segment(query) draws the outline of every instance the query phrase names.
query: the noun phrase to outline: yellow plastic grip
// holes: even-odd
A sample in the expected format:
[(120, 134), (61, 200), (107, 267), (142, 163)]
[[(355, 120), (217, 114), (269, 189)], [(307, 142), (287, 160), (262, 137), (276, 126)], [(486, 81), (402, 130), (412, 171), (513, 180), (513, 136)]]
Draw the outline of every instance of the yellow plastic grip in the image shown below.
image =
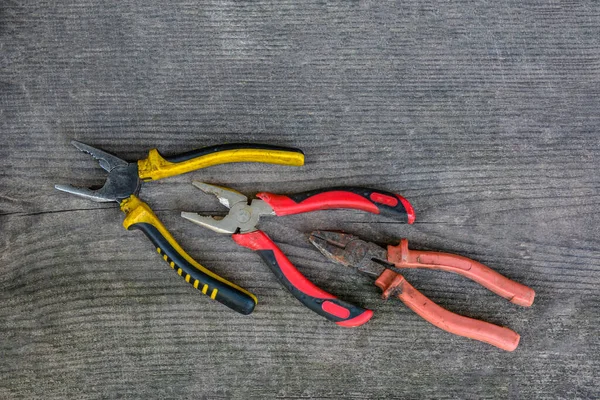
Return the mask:
[(153, 212), (149, 206), (134, 195), (120, 202), (121, 209), (126, 215), (122, 225), (128, 230), (136, 228), (142, 230), (155, 246), (157, 251), (172, 268), (196, 289), (236, 311), (245, 314), (251, 313), (257, 303), (256, 296), (244, 289), (228, 281), (202, 266), (183, 250)]
[(298, 150), (272, 146), (252, 145), (222, 145), (198, 150), (179, 156), (165, 158), (155, 149), (150, 150), (147, 158), (138, 161), (138, 169), (139, 177), (144, 181), (155, 180), (186, 173), (195, 170), (219, 164), (243, 162), (255, 162), (294, 166), (304, 166), (304, 154)]

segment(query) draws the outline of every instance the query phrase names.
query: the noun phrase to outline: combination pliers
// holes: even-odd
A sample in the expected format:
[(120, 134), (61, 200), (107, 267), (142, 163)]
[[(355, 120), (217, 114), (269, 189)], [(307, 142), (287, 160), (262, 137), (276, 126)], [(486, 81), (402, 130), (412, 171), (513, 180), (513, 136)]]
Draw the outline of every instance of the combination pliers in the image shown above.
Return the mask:
[(299, 271), (272, 240), (262, 231), (256, 227), (261, 216), (283, 216), (327, 209), (354, 209), (387, 216), (405, 223), (411, 223), (415, 220), (414, 210), (408, 201), (400, 195), (374, 189), (354, 187), (342, 187), (318, 190), (291, 195), (284, 195), (262, 192), (257, 194), (250, 204), (246, 196), (234, 190), (199, 182), (193, 182), (194, 186), (207, 193), (215, 195), (223, 205), (230, 209), (227, 215), (221, 219), (189, 212), (181, 212), (182, 217), (216, 232), (230, 234), (236, 243), (257, 252), (286, 289), (304, 305), (316, 313), (341, 326), (354, 327), (364, 324), (372, 317), (372, 311), (361, 308), (339, 299), (316, 286)]
[(415, 268), (452, 272), (469, 278), (515, 304), (527, 307), (532, 305), (535, 295), (534, 290), (517, 282), (511, 280), (477, 261), (458, 255), (429, 251), (409, 250), (407, 239), (402, 239), (399, 245), (383, 248), (374, 243), (364, 241), (354, 235), (331, 231), (313, 231), (309, 239), (314, 246), (331, 261), (352, 268), (365, 275), (375, 279), (375, 285), (382, 290), (384, 299), (395, 296), (421, 317), (439, 328), (454, 334), (481, 341), (508, 351), (516, 350), (521, 336), (510, 329), (453, 313), (436, 304), (416, 289), (399, 273), (400, 269)]
[(104, 186), (97, 190), (74, 187), (70, 185), (55, 185), (56, 189), (99, 202), (117, 202), (126, 215), (122, 225), (128, 230), (140, 229), (154, 245), (159, 255), (181, 276), (195, 288), (211, 298), (242, 314), (251, 314), (257, 302), (256, 296), (244, 289), (232, 283), (204, 267), (197, 262), (182, 249), (146, 203), (137, 197), (142, 182), (160, 179), (219, 164), (239, 162), (256, 162), (295, 166), (304, 165), (304, 154), (299, 149), (257, 144), (230, 144), (207, 147), (174, 156), (164, 157), (155, 149), (150, 150), (147, 158), (132, 162), (128, 162), (106, 152), (77, 141), (70, 142), (78, 149), (89, 154), (98, 161), (101, 167), (109, 173)]

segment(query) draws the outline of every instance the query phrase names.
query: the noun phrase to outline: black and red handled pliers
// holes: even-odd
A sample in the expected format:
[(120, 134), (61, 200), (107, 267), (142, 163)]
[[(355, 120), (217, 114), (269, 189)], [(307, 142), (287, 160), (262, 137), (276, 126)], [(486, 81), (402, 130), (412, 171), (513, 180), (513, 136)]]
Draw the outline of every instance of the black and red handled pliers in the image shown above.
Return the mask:
[(218, 219), (208, 216), (201, 216), (195, 213), (181, 212), (182, 217), (217, 232), (231, 234), (234, 241), (240, 245), (256, 251), (263, 259), (286, 289), (292, 293), (301, 303), (318, 314), (342, 326), (349, 327), (359, 326), (367, 322), (372, 316), (372, 311), (352, 305), (319, 288), (306, 278), (290, 261), (272, 240), (263, 232), (256, 227), (261, 216), (266, 215), (283, 216), (327, 209), (355, 209), (388, 216), (410, 224), (415, 218), (413, 208), (407, 200), (396, 194), (367, 188), (345, 187), (317, 190), (288, 196), (262, 192), (249, 205), (247, 196), (233, 190), (200, 182), (193, 182), (194, 186), (207, 193), (214, 194), (222, 204), (231, 210), (225, 217)]

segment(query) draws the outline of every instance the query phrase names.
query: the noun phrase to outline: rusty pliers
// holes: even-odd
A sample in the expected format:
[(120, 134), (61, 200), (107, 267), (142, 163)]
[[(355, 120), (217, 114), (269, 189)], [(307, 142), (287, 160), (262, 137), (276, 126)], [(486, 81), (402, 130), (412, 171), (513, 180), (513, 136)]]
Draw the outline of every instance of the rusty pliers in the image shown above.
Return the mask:
[(382, 289), (384, 299), (394, 295), (421, 317), (439, 328), (455, 334), (484, 342), (508, 351), (513, 351), (518, 345), (520, 338), (519, 334), (507, 328), (452, 313), (433, 302), (413, 287), (397, 270), (404, 268), (418, 268), (453, 272), (471, 279), (497, 294), (516, 304), (527, 307), (532, 305), (535, 295), (534, 290), (511, 280), (479, 262), (457, 255), (428, 251), (409, 250), (407, 239), (402, 239), (399, 245), (383, 248), (373, 243), (364, 241), (354, 235), (329, 231), (313, 231), (309, 239), (314, 246), (329, 259), (337, 263), (357, 269), (361, 273), (375, 279), (375, 285)]

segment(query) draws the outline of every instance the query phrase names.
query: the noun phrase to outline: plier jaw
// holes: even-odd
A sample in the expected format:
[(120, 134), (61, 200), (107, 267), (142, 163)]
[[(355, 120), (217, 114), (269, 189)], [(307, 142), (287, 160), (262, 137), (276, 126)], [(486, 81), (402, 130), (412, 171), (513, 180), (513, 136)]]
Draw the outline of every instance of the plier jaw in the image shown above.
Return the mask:
[(255, 231), (261, 215), (275, 215), (274, 211), (268, 204), (261, 200), (255, 199), (249, 204), (246, 196), (234, 190), (227, 188), (208, 184), (203, 182), (195, 181), (191, 184), (206, 193), (215, 195), (218, 199), (220, 203), (230, 209), (226, 217), (202, 216), (196, 213), (186, 212), (182, 212), (181, 216), (185, 219), (219, 233), (233, 234), (236, 233), (246, 233)]
[(387, 260), (387, 251), (373, 243), (367, 242), (353, 235), (340, 232), (326, 231), (313, 231), (309, 237), (309, 241), (323, 254), (330, 260), (336, 263), (353, 268), (365, 275), (369, 276), (376, 280), (383, 273), (385, 269), (394, 267)]
[(115, 201), (119, 203), (132, 195), (136, 195), (139, 191), (141, 183), (138, 174), (138, 167), (137, 163), (130, 163), (104, 151), (77, 141), (72, 141), (71, 144), (81, 151), (87, 153), (97, 160), (102, 168), (108, 172), (108, 176), (104, 185), (100, 189), (85, 188), (81, 188), (70, 185), (55, 185), (55, 189), (69, 193), (97, 202), (110, 202)]

